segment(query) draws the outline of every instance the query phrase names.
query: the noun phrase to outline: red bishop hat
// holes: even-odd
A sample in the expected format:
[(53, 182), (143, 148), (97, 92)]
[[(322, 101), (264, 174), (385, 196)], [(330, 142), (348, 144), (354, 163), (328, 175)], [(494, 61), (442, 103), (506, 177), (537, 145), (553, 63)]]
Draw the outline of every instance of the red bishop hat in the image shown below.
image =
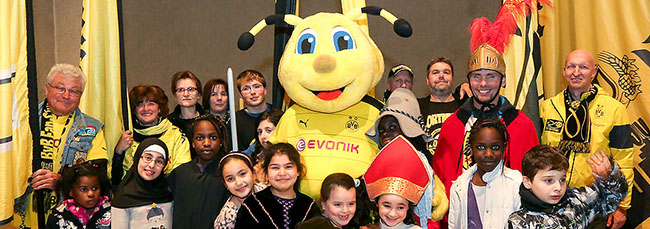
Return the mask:
[(423, 163), (426, 163), (426, 159), (424, 159), (407, 139), (400, 135), (387, 144), (379, 153), (363, 176), (369, 197), (371, 200), (383, 194), (395, 194), (405, 198), (414, 204), (418, 203), (429, 184), (429, 175)]

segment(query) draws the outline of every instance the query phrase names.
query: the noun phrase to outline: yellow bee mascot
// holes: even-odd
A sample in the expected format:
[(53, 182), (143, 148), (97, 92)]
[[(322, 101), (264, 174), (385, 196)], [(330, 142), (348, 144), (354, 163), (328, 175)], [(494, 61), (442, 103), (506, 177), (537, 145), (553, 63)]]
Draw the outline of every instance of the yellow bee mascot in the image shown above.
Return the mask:
[(383, 56), (373, 40), (353, 21), (363, 13), (382, 16), (395, 25), (395, 31), (402, 36), (410, 36), (412, 31), (410, 25), (404, 19), (398, 19), (390, 13), (378, 7), (369, 6), (351, 11), (345, 15), (336, 13), (319, 13), (304, 19), (294, 15), (273, 15), (266, 18), (239, 38), (238, 47), (244, 51), (252, 45), (256, 34), (267, 25), (283, 22), (296, 26), (290, 38), (280, 61), (278, 74), (280, 82), (291, 99), (297, 103), (285, 111), (270, 140), (274, 143), (283, 142), (293, 144), (303, 157), (308, 170), (300, 185), (301, 192), (313, 197), (318, 197), (322, 180), (329, 174), (339, 172), (347, 173), (353, 177), (359, 177), (366, 171), (378, 152), (377, 144), (365, 136), (365, 132), (373, 125), (380, 112), (383, 104), (366, 94), (380, 81), (384, 68)]
[[(375, 99), (366, 95), (380, 80), (384, 70), (383, 56), (375, 43), (353, 20), (365, 13), (371, 15), (379, 15), (393, 24), (395, 33), (405, 38), (412, 34), (412, 28), (406, 20), (397, 18), (386, 10), (373, 6), (353, 10), (344, 15), (336, 13), (319, 13), (303, 19), (294, 15), (274, 15), (266, 17), (249, 31), (242, 34), (238, 42), (238, 47), (245, 51), (253, 45), (255, 35), (268, 25), (285, 22), (295, 27), (280, 61), (278, 74), (280, 82), (291, 99), (297, 103), (285, 111), (270, 140), (273, 143), (286, 142), (295, 146), (302, 156), (307, 169), (307, 175), (303, 177), (300, 186), (300, 191), (318, 200), (321, 183), (326, 176), (333, 173), (341, 172), (357, 177), (362, 176), (378, 153), (378, 145), (366, 136), (365, 132), (372, 126), (378, 117), (383, 104)], [(447, 201), (434, 200), (434, 205)]]

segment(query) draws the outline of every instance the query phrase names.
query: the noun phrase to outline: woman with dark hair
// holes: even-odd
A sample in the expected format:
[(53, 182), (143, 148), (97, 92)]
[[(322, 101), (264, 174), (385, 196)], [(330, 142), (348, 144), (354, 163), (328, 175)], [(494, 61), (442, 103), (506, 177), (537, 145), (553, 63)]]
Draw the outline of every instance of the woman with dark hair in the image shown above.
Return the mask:
[(223, 79), (217, 78), (208, 80), (204, 86), (203, 91), (207, 92), (207, 96), (202, 96), (202, 104), (206, 112), (217, 116), (221, 118), (226, 124), (230, 124), (230, 119), (228, 90), (227, 83)]
[(202, 95), (202, 89), (200, 80), (195, 74), (190, 71), (179, 71), (172, 76), (171, 89), (178, 105), (174, 109), (167, 117), (172, 124), (178, 127), (186, 135), (188, 135), (188, 130), (191, 126), (193, 121), (199, 116), (205, 112), (199, 101)]
[(133, 131), (129, 130), (124, 132), (115, 147), (115, 153), (113, 159), (112, 173), (113, 185), (119, 184), (124, 172), (129, 170), (134, 161), (134, 153), (140, 142), (149, 137), (154, 137), (159, 139), (165, 143), (169, 149), (168, 162), (163, 170), (165, 174), (169, 174), (174, 168), (186, 162), (190, 161), (190, 155), (189, 142), (181, 132), (178, 127), (174, 126), (169, 120), (164, 118), (169, 111), (167, 105), (168, 99), (163, 90), (157, 86), (153, 85), (141, 85), (133, 87), (129, 93), (130, 106), (132, 113), (133, 127)]
[(154, 138), (146, 138), (138, 147), (134, 155), (134, 166), (129, 169), (115, 194), (112, 204), (112, 228), (172, 228), (172, 221), (173, 197), (165, 180), (162, 170), (168, 163), (169, 152), (167, 146), (160, 139)]

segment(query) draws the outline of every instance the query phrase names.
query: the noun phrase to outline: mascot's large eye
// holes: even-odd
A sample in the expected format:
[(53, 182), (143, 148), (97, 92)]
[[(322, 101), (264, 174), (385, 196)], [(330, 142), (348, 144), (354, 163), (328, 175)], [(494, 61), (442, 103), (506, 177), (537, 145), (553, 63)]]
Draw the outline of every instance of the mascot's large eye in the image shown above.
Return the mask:
[(307, 29), (300, 33), (297, 43), (296, 52), (299, 54), (306, 54), (313, 53), (315, 49), (316, 45), (316, 34), (314, 30), (311, 29)]
[(355, 49), (355, 43), (349, 31), (345, 28), (340, 26), (337, 26), (333, 28), (332, 32), (332, 36), (333, 42), (335, 49), (337, 52), (339, 51), (351, 49)]

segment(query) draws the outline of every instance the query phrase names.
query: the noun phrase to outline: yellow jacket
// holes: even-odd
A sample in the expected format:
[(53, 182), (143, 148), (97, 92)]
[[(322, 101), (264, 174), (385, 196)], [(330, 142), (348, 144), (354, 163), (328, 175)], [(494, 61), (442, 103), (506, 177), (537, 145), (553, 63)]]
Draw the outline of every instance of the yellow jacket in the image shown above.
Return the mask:
[[(618, 206), (623, 209), (628, 209), (630, 206), (633, 177), (633, 146), (630, 123), (628, 117), (625, 106), (613, 98), (598, 85), (594, 85), (598, 91), (597, 95), (590, 103), (588, 108), (589, 118), (591, 122), (590, 150), (590, 154), (572, 154), (569, 158), (569, 168), (567, 172), (567, 181), (569, 186), (577, 187), (581, 187), (589, 185), (593, 182), (594, 177), (590, 168), (585, 160), (595, 152), (604, 151), (607, 155), (612, 157), (619, 165), (628, 183), (628, 193), (625, 198)], [(540, 106), (540, 114), (544, 126), (541, 139), (542, 144), (557, 146), (562, 138), (562, 132), (566, 118), (566, 111), (563, 91), (557, 95), (544, 101)]]

